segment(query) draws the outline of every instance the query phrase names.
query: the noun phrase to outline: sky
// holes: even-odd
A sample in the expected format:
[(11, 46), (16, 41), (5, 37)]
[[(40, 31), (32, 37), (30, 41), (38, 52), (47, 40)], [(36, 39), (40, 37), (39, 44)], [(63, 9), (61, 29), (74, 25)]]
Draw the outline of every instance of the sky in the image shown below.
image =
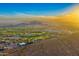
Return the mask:
[(3, 14), (7, 14), (5, 15), (10, 14), (10, 15), (15, 14), (21, 14), (34, 15), (57, 15), (63, 12), (64, 11), (65, 11), (73, 6), (75, 4), (69, 3), (3, 3), (1, 4), (0, 2), (0, 15)]

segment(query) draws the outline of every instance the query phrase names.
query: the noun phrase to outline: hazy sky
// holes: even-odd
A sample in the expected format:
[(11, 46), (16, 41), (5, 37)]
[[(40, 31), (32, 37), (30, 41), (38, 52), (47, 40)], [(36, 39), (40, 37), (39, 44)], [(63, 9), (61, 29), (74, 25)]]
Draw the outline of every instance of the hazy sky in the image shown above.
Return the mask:
[(62, 3), (64, 4), (60, 3), (61, 4), (55, 3), (39, 3), (41, 4), (37, 3), (27, 3), (23, 4), (25, 3), (21, 3), (17, 4), (19, 3), (14, 4), (13, 2), (13, 4), (9, 3), (10, 4), (4, 4), (6, 3), (2, 4), (0, 2), (0, 14), (21, 14), (21, 13), (35, 15), (56, 15), (62, 12), (63, 11), (67, 10), (69, 8), (75, 4)]

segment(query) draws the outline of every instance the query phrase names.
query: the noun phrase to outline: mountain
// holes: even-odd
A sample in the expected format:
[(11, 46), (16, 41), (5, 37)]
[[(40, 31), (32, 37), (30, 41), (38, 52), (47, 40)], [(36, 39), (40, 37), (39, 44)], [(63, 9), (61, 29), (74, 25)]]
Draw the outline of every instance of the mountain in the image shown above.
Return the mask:
[[(62, 30), (66, 31), (66, 32), (62, 34), (60, 33), (58, 34), (53, 32), (51, 35), (53, 36), (56, 35), (56, 37), (49, 38), (46, 40), (41, 40), (40, 42), (36, 42), (30, 45), (14, 49), (10, 49), (3, 51), (9, 54), (6, 54), (10, 56), (11, 55), (24, 56), (22, 55), (31, 56), (38, 56), (36, 55), (41, 56), (49, 56), (47, 55), (52, 56), (73, 56), (77, 55), (75, 56), (79, 55), (79, 12), (78, 14), (79, 10), (78, 6), (76, 7), (75, 7), (70, 10), (65, 14), (57, 16), (53, 17), (55, 16), (50, 16), (36, 17), (26, 18), (28, 17), (21, 19), (23, 18), (17, 18), (18, 20), (20, 19), (21, 23), (13, 25), (14, 27), (19, 26), (24, 26), (33, 25), (31, 26), (35, 25), (33, 26), (38, 25), (42, 25), (40, 26), (47, 24), (46, 26), (49, 24), (55, 24), (57, 25), (48, 26), (47, 30), (48, 29), (55, 30)], [(28, 22), (29, 21), (31, 22)]]

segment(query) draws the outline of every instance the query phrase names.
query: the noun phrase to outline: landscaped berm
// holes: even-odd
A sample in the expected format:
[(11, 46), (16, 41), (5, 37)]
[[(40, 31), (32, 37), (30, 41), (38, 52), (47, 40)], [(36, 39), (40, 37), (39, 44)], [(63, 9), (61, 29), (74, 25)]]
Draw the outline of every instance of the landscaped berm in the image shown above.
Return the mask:
[[(35, 4), (36, 3), (30, 4), (32, 3), (26, 4), (28, 3), (22, 4), (18, 3), (20, 4), (0, 4), (0, 15), (1, 13), (0, 18), (0, 56), (78, 56), (79, 54), (79, 5), (77, 4), (57, 4), (57, 3), (55, 4), (51, 3), (49, 4), (45, 3), (39, 4), (41, 3)], [(6, 6), (7, 8), (5, 11)], [(15, 11), (17, 12), (14, 12)]]

